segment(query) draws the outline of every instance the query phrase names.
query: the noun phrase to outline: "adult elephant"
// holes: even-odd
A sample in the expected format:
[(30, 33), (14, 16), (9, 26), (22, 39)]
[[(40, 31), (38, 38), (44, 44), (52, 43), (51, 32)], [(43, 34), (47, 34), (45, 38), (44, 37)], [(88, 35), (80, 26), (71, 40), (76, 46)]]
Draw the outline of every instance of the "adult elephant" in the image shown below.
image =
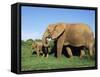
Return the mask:
[[(76, 47), (84, 46), (85, 47), (89, 49), (89, 53), (91, 57), (93, 54), (93, 48), (94, 40), (93, 42), (94, 38), (93, 33), (89, 26), (85, 24), (81, 23), (72, 24), (62, 23), (57, 23), (55, 24), (50, 24), (47, 28), (43, 36), (43, 40), (45, 39), (46, 41), (46, 38), (50, 38), (54, 40), (55, 41), (57, 41), (57, 57), (60, 57), (62, 52), (63, 46), (66, 45), (66, 46), (69, 45)], [(67, 52), (70, 57), (74, 56), (73, 55), (70, 47), (66, 47)], [(81, 57), (84, 55), (84, 50), (81, 50), (80, 58)], [(45, 41), (42, 42), (44, 43), (42, 44), (47, 45)]]

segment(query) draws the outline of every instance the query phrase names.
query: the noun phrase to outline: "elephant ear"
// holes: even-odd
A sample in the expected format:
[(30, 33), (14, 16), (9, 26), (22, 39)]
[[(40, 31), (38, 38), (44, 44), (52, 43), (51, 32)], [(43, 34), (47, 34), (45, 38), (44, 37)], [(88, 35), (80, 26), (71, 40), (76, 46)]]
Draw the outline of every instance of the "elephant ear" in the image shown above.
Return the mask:
[(48, 31), (52, 34), (53, 30), (54, 32), (55, 24), (50, 24), (48, 27)]
[(53, 32), (52, 37), (54, 39), (59, 37), (65, 30), (66, 25), (62, 23), (58, 23), (58, 25), (57, 23)]

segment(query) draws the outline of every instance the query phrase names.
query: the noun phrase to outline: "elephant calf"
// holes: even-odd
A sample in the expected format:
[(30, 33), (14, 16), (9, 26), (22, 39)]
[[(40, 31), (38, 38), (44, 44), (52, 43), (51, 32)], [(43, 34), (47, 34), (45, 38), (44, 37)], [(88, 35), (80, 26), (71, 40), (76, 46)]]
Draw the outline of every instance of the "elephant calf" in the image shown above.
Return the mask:
[[(48, 48), (44, 48), (42, 41), (34, 41), (36, 42), (32, 43), (32, 50), (33, 48), (36, 53), (38, 57), (39, 55), (40, 57), (40, 53), (41, 54), (46, 57), (48, 57)], [(33, 53), (33, 52), (32, 51), (32, 53)]]
[[(35, 42), (33, 43), (32, 44), (32, 50), (33, 48), (36, 53), (38, 57), (42, 52), (43, 54), (42, 49), (42, 45), (43, 47), (42, 42)], [(32, 51), (32, 53), (33, 53), (33, 52)]]

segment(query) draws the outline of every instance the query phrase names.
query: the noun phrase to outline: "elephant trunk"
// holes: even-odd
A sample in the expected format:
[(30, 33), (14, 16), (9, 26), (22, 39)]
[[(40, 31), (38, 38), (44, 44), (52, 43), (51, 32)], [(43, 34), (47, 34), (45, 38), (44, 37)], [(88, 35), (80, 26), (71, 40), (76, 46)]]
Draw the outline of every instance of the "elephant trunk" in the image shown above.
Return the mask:
[(48, 53), (49, 53), (48, 49), (49, 45), (46, 37), (44, 37), (42, 38), (43, 48), (43, 52), (45, 57), (48, 57)]
[(44, 34), (42, 39), (43, 45), (44, 47), (48, 47), (49, 46), (47, 38), (48, 39), (50, 37), (50, 33), (48, 29), (47, 29)]
[(44, 47), (48, 47), (49, 46), (48, 43), (47, 38), (45, 37), (42, 38), (43, 45)]

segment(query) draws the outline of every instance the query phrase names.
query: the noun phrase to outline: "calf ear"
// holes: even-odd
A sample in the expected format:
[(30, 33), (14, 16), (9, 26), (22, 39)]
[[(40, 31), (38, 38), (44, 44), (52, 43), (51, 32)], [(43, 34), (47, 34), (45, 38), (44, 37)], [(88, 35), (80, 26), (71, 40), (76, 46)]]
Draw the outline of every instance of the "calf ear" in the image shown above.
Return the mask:
[(53, 32), (52, 37), (53, 38), (58, 38), (65, 30), (66, 25), (64, 24), (57, 24)]

